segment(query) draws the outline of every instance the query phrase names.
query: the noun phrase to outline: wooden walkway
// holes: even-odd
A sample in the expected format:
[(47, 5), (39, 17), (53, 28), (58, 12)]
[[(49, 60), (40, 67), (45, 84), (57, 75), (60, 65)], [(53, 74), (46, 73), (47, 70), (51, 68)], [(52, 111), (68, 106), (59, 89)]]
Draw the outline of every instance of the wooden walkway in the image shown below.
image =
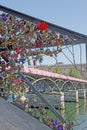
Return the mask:
[(23, 111), (15, 106), (9, 103), (6, 103), (6, 101), (0, 97), (0, 130), (51, 130), (50, 128), (43, 124), (38, 121), (39, 120), (34, 119), (34, 118)]

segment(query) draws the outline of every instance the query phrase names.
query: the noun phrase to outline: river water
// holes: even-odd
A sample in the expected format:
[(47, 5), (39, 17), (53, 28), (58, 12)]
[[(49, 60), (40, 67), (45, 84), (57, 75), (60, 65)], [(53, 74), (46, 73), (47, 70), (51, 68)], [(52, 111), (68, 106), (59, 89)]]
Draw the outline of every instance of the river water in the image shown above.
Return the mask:
[(73, 130), (87, 130), (87, 99), (79, 99), (79, 103), (71, 102), (66, 102), (65, 105), (65, 110), (62, 110), (61, 112), (63, 116), (64, 117), (66, 117), (64, 118), (75, 123), (74, 124)]

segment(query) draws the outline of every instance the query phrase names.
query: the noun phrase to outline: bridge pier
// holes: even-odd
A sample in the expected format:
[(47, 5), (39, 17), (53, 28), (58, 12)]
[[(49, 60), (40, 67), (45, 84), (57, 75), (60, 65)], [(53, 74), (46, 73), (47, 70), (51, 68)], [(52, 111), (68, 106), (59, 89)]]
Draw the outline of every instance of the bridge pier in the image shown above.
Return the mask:
[(78, 90), (76, 90), (76, 102), (79, 102)]
[(60, 97), (61, 95), (60, 99), (61, 103), (60, 102), (61, 108), (62, 109), (66, 108), (65, 107), (65, 105), (64, 101), (65, 103), (64, 96), (64, 92), (60, 92)]
[(84, 99), (86, 99), (86, 89), (82, 90), (84, 91)]

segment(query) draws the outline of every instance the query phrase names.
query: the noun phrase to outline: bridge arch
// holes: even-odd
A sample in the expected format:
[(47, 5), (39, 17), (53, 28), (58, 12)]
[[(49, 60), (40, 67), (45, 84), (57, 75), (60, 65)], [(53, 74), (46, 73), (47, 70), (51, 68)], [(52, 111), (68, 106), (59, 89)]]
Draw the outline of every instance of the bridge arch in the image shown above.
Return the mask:
[(31, 82), (36, 81), (34, 80), (36, 79), (31, 76), (27, 75), (25, 76), (31, 80)]
[(75, 90), (84, 89), (84, 85), (83, 87), (82, 83), (78, 82), (75, 87), (77, 89)]
[(57, 85), (59, 89), (60, 90), (61, 90), (61, 86), (64, 84), (64, 80), (60, 79), (56, 79), (58, 80), (55, 80), (55, 82)]
[(59, 90), (57, 83), (56, 85), (55, 81), (50, 78), (44, 77), (42, 78), (40, 78), (34, 81), (32, 84), (36, 84), (37, 82), (44, 81), (42, 82), (46, 81), (44, 82), (48, 81), (49, 82), (45, 83), (47, 85), (48, 84), (50, 91), (50, 92), (55, 91), (60, 91), (60, 88)]
[(85, 82), (84, 87), (87, 91), (87, 83), (86, 84)]
[(64, 82), (64, 83), (61, 88), (61, 91), (64, 91), (75, 90), (75, 88), (72, 82), (71, 81), (68, 81)]

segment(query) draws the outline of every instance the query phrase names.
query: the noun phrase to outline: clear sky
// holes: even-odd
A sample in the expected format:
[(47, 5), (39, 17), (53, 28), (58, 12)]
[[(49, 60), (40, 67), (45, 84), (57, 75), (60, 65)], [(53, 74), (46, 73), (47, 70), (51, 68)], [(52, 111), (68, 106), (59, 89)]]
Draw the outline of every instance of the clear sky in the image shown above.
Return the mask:
[(4, 6), (6, 6), (13, 9), (27, 14), (35, 17), (38, 18), (42, 19), (55, 24), (61, 26), (65, 27), (78, 32), (85, 34), (87, 34), (87, 27), (86, 29), (87, 25), (87, 0), (0, 0), (0, 4)]
[(41, 19), (57, 25), (64, 27), (77, 32), (82, 33), (86, 35), (87, 35), (87, 0), (0, 0), (0, 5), (2, 5), (24, 13), (34, 17), (39, 18)]

